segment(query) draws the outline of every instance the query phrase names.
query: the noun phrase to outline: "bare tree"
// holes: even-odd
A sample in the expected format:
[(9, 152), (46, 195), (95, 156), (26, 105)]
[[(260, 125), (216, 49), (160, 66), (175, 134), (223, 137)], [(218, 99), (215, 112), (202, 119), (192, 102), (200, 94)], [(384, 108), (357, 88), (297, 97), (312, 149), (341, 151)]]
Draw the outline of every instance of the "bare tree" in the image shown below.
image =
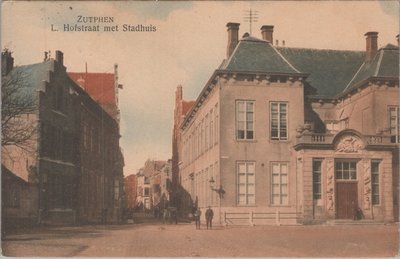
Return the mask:
[(1, 90), (2, 96), (2, 116), (1, 120), (2, 130), (2, 137), (1, 141), (3, 150), (9, 147), (17, 147), (26, 152), (35, 152), (34, 137), (36, 133), (36, 120), (34, 115), (36, 108), (35, 96), (32, 95), (36, 92), (29, 88), (28, 75), (21, 70), (14, 70), (2, 77), (2, 86)]

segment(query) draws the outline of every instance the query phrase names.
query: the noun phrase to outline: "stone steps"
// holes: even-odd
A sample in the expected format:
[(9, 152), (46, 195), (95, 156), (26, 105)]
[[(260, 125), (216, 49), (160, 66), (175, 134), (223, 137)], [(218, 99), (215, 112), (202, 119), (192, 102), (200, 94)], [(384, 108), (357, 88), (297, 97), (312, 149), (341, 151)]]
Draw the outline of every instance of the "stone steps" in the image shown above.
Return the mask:
[(330, 220), (325, 223), (328, 225), (384, 225), (385, 223), (385, 222), (373, 220), (368, 220), (368, 219), (366, 220)]

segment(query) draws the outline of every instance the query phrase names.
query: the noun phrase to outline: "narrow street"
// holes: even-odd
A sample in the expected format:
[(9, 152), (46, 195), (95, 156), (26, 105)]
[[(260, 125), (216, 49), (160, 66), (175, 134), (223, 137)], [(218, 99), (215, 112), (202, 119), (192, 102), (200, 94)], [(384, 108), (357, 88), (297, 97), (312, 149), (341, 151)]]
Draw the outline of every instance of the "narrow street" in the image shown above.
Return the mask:
[(268, 226), (216, 227), (212, 230), (206, 230), (204, 224), (201, 230), (196, 230), (194, 224), (165, 225), (156, 223), (154, 224), (139, 224), (71, 227), (56, 227), (32, 230), (27, 233), (13, 234), (3, 237), (2, 246), (3, 255), (8, 256), (41, 257), (45, 256), (80, 257), (220, 257), (393, 257), (398, 255), (399, 249), (398, 225), (361, 225), (327, 226), (322, 225), (308, 226)]

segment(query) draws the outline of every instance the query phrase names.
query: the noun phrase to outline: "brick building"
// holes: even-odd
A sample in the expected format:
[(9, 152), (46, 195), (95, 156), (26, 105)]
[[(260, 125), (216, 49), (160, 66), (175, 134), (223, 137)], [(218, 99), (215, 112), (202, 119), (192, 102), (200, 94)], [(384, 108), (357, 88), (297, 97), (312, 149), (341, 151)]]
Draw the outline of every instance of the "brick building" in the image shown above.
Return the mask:
[[(349, 51), (278, 47), (273, 45), (273, 26), (262, 26), (261, 39), (245, 34), (241, 40), (238, 36), (239, 23), (228, 23), (228, 38), (227, 57), (208, 80), (192, 108), (183, 117), (175, 115), (175, 123), (179, 128), (174, 134), (173, 150), (177, 159), (173, 168), (174, 182), (179, 183), (190, 196), (190, 200), (182, 200), (187, 208), (197, 200), (200, 207), (213, 206), (220, 222), (226, 224), (274, 224), (322, 222), (329, 220), (351, 220), (355, 218), (384, 222), (398, 220), (399, 211), (397, 198), (399, 194), (398, 178), (399, 118), (399, 49), (397, 45), (388, 44), (378, 49), (377, 32), (366, 32), (366, 51)], [(180, 108), (178, 101), (174, 112)], [(176, 91), (181, 97), (181, 88)]]
[(159, 206), (161, 200), (162, 194), (161, 184), (162, 174), (164, 174), (164, 168), (166, 164), (166, 161), (162, 161), (152, 160), (148, 159), (145, 163), (144, 167), (140, 169), (137, 175), (138, 186), (137, 189), (137, 204), (147, 210), (150, 210), (154, 208), (154, 206)]
[(130, 209), (132, 209), (136, 207), (137, 203), (137, 185), (138, 187), (137, 180), (137, 176), (136, 174), (132, 174), (130, 175), (125, 177), (124, 180), (124, 186), (125, 204), (125, 208)]
[[(46, 56), (43, 62), (25, 66), (13, 67), (8, 74), (12, 77), (21, 77), (25, 86), (24, 94), (28, 95), (34, 100), (36, 111), (28, 117), (36, 123), (34, 140), (35, 152), (27, 155), (25, 159), (20, 159), (17, 165), (3, 156), (2, 164), (13, 164), (11, 170), (18, 175), (32, 176), (31, 180), (38, 185), (38, 221), (44, 223), (65, 223), (111, 221), (118, 221), (120, 214), (121, 204), (123, 159), (119, 145), (119, 125), (108, 113), (68, 76), (63, 61), (63, 52), (56, 51), (55, 59), (51, 59)], [(19, 148), (15, 147), (12, 151), (15, 155)], [(2, 149), (4, 153), (11, 149), (6, 150)]]
[(69, 77), (75, 82), (90, 95), (93, 100), (100, 104), (103, 109), (119, 123), (120, 117), (120, 112), (118, 106), (118, 93), (119, 89), (122, 89), (122, 85), (118, 83), (118, 66), (116, 63), (114, 66), (114, 73), (105, 73), (81, 72), (68, 72)]
[(183, 86), (179, 85), (175, 93), (174, 123), (173, 125), (172, 140), (172, 157), (171, 161), (172, 181), (172, 190), (170, 199), (173, 204), (177, 207), (181, 207), (182, 200), (188, 198), (188, 195), (185, 195), (185, 190), (181, 188), (180, 184), (181, 180), (180, 168), (179, 164), (182, 160), (182, 143), (181, 145), (182, 137), (182, 133), (180, 127), (184, 119), (186, 113), (191, 109), (195, 102), (191, 100), (184, 100), (182, 87)]
[(79, 118), (76, 124), (80, 124), (80, 165), (81, 169), (80, 190), (80, 220), (89, 222), (98, 221), (118, 221), (121, 216), (123, 205), (123, 158), (119, 144), (119, 117), (120, 112), (118, 106), (118, 89), (122, 87), (118, 82), (118, 67), (115, 63), (113, 73), (68, 72), (68, 76), (80, 87), (78, 90), (87, 95), (82, 95), (82, 99), (86, 101), (83, 109), (79, 109)]

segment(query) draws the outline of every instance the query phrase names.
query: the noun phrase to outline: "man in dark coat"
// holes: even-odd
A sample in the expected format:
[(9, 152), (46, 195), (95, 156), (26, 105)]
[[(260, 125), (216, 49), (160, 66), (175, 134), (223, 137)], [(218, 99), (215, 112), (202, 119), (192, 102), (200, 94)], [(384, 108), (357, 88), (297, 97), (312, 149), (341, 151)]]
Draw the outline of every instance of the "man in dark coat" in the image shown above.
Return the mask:
[(194, 217), (196, 225), (196, 229), (200, 229), (200, 220), (201, 212), (200, 208), (197, 208), (197, 209), (194, 214)]
[(209, 206), (207, 210), (206, 211), (205, 215), (207, 224), (207, 229), (210, 229), (208, 228), (212, 229), (212, 223), (213, 215), (214, 215), (213, 211), (210, 206)]

